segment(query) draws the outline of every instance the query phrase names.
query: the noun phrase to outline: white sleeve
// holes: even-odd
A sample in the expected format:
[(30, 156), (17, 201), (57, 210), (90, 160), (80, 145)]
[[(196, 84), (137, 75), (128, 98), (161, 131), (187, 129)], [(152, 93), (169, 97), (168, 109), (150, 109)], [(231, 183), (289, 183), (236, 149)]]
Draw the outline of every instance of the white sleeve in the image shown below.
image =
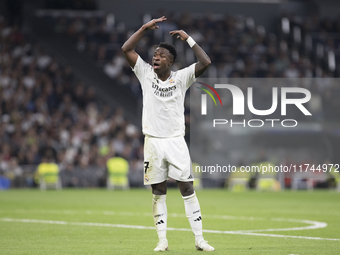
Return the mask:
[(150, 67), (149, 63), (148, 65), (138, 54), (138, 57), (134, 67), (132, 68), (132, 72), (133, 71), (140, 82), (142, 84), (143, 81), (146, 74)]
[(182, 83), (185, 87), (185, 89), (187, 89), (198, 79), (195, 76), (195, 67), (196, 63), (195, 63), (191, 65), (190, 66), (185, 68), (178, 71), (180, 73), (182, 81)]

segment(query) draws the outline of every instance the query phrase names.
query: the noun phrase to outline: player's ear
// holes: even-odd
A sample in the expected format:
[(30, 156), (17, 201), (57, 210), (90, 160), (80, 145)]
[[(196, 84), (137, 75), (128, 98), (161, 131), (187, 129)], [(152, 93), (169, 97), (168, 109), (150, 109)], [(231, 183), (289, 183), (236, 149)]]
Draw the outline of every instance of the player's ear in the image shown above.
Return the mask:
[(167, 55), (169, 56), (169, 61), (171, 67), (174, 63), (174, 58), (172, 54)]

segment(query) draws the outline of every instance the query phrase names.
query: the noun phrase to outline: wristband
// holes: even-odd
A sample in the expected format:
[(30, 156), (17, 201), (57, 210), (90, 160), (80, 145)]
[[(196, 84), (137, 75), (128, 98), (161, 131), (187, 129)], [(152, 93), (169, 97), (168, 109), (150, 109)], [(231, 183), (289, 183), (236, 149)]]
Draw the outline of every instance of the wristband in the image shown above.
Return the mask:
[(196, 43), (192, 37), (190, 35), (186, 41), (189, 45), (191, 48), (196, 44)]

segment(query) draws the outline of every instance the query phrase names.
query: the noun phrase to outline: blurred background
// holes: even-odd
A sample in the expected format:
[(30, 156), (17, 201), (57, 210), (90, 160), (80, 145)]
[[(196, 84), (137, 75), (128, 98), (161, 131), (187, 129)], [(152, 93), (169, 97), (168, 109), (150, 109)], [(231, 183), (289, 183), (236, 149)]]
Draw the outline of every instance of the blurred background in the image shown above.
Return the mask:
[[(280, 130), (247, 134), (245, 143), (240, 141), (240, 134), (230, 135), (231, 144), (225, 147), (225, 153), (218, 156), (236, 165), (250, 165), (265, 162), (276, 165), (303, 164), (340, 164), (340, 102), (339, 69), (340, 57), (340, 14), (337, 0), (286, 1), (282, 0), (206, 1), (185, 0), (181, 1), (91, 0), (1, 0), (0, 5), (0, 162), (1, 188), (41, 187), (42, 183), (58, 183), (57, 187), (143, 187), (143, 136), (141, 132), (141, 114), (142, 96), (139, 82), (128, 65), (120, 48), (127, 39), (143, 24), (154, 18), (166, 15), (167, 21), (159, 24), (160, 29), (148, 33), (140, 42), (136, 50), (144, 60), (150, 62), (156, 45), (162, 41), (173, 43), (179, 54), (173, 70), (185, 67), (195, 61), (195, 56), (188, 46), (180, 41), (174, 41), (167, 33), (175, 29), (183, 29), (205, 50), (212, 60), (212, 64), (203, 78), (317, 78), (321, 81), (307, 87), (313, 94), (310, 106), (313, 111), (313, 118), (307, 120), (300, 116), (293, 116), (303, 124), (297, 133)], [(292, 173), (273, 177), (277, 184), (262, 184), (263, 188), (278, 189), (291, 189), (336, 188), (339, 184), (339, 176), (329, 167), (326, 172), (318, 171), (318, 178), (307, 175), (295, 176), (300, 182), (294, 182)], [(232, 176), (224, 175), (214, 179), (204, 174), (197, 187), (232, 188)], [(190, 89), (186, 106), (186, 140), (190, 145)], [(254, 176), (241, 176), (246, 180), (239, 188), (261, 188)], [(268, 97), (268, 89), (264, 88), (256, 96), (257, 102), (264, 102)], [(199, 156), (194, 154), (193, 161), (200, 165)], [(43, 180), (44, 172), (48, 172), (51, 180)], [(246, 157), (237, 156), (246, 150)], [(177, 184), (169, 182), (170, 187)]]

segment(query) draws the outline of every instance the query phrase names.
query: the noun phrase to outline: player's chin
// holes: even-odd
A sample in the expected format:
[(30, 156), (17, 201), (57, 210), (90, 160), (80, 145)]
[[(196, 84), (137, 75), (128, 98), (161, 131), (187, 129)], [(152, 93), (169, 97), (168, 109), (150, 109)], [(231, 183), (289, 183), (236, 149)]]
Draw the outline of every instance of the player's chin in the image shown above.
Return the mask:
[(160, 71), (160, 70), (159, 66), (154, 66), (153, 68), (155, 73), (159, 73)]

